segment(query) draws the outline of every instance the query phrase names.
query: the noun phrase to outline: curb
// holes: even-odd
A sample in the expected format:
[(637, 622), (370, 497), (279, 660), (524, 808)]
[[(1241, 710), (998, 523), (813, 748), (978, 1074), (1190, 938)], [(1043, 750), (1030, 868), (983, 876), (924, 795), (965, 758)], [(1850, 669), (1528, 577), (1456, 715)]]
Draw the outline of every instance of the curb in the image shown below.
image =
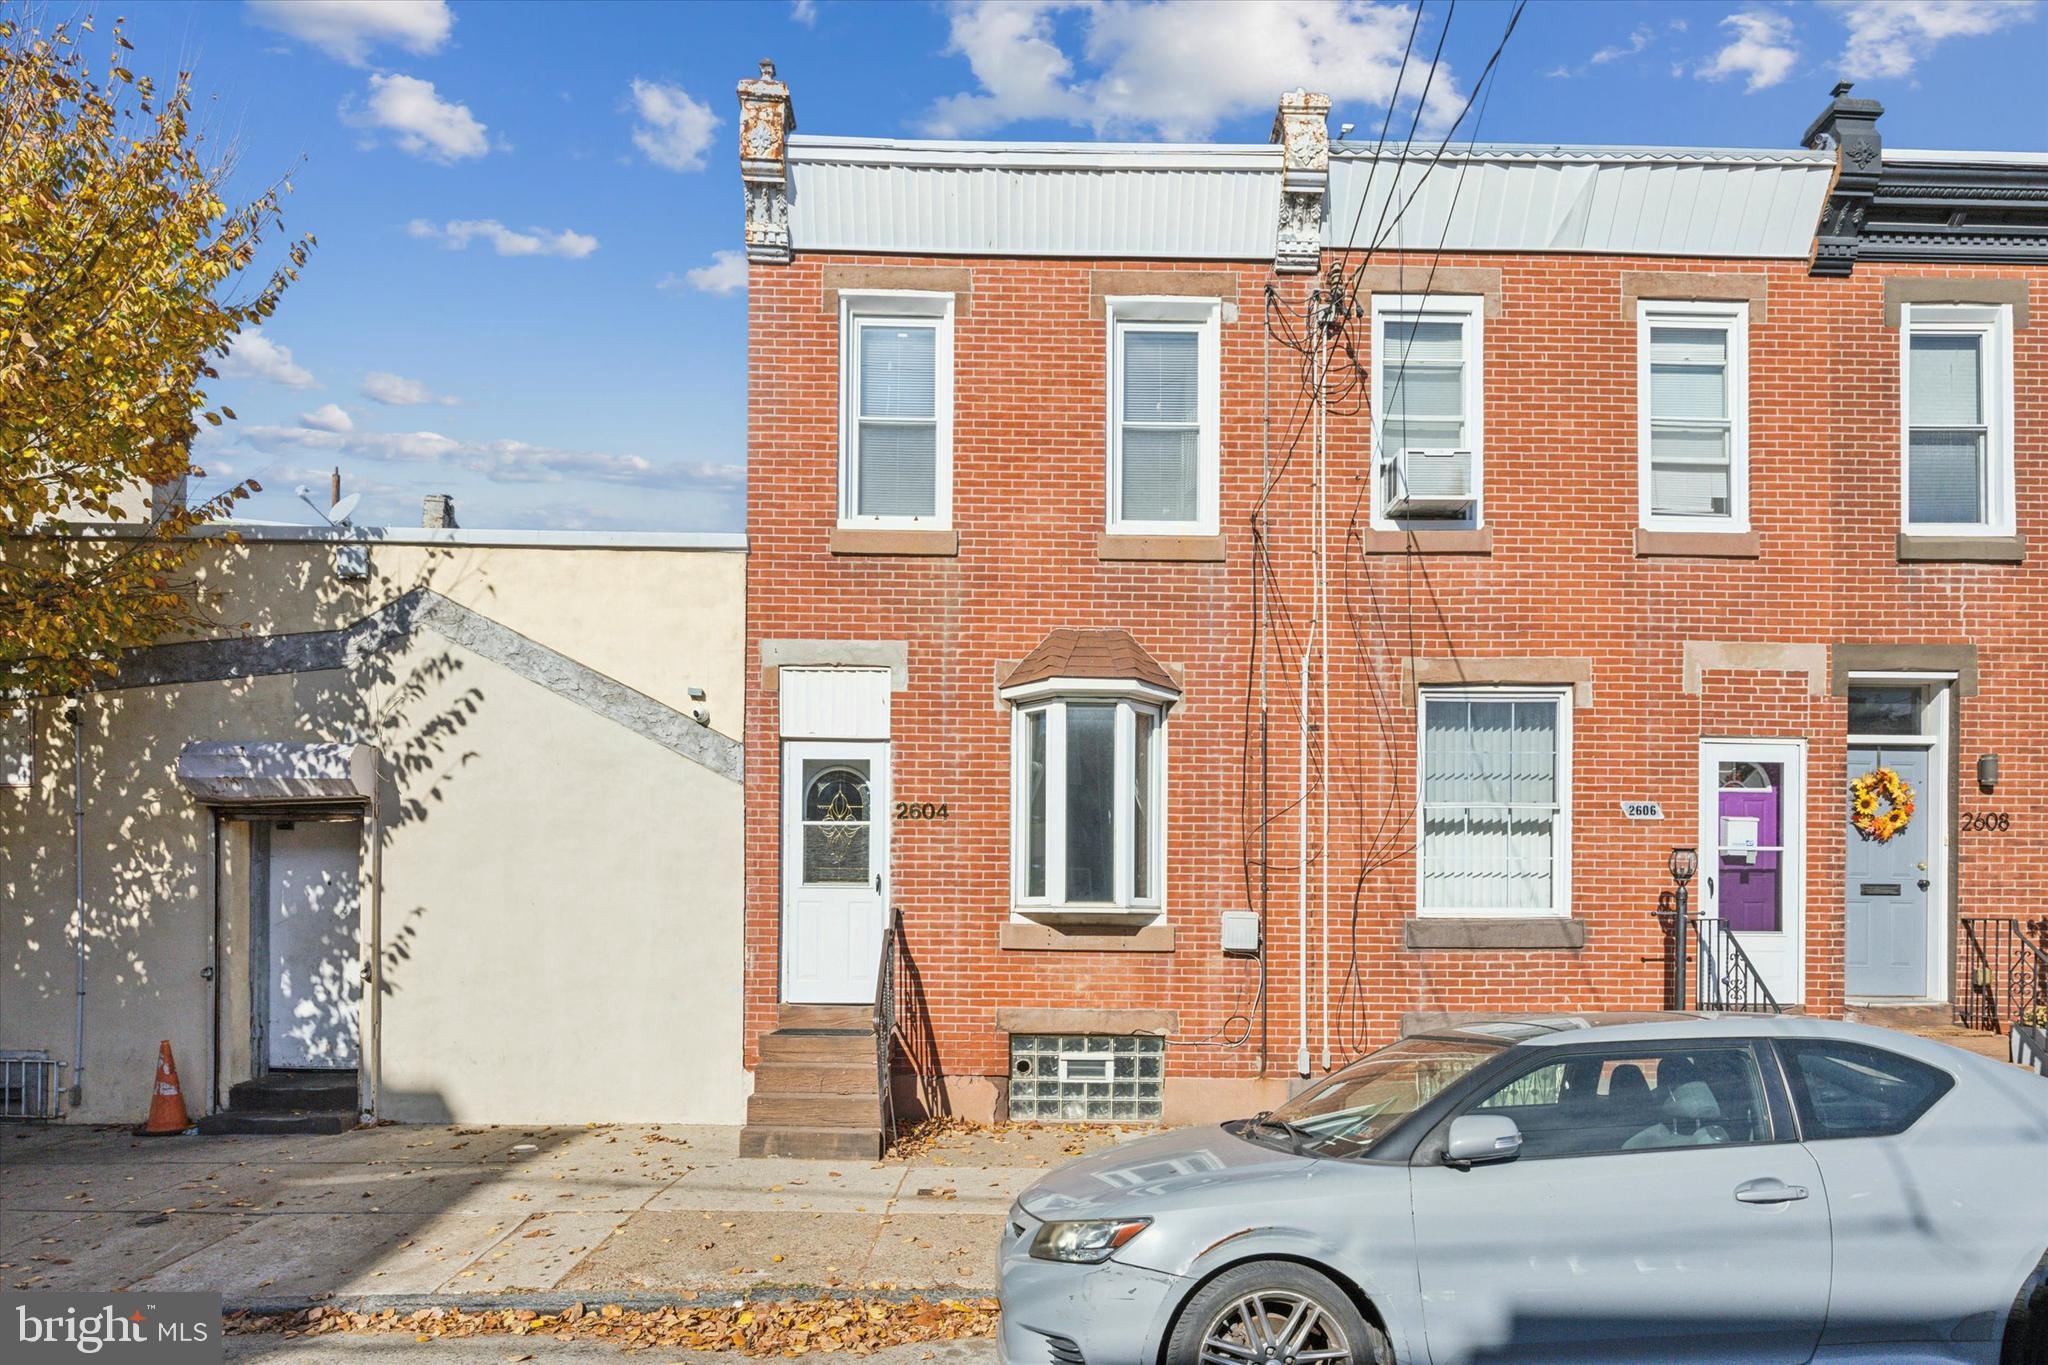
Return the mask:
[(288, 1296), (225, 1300), (222, 1314), (243, 1313), (260, 1316), (295, 1314), (317, 1308), (356, 1313), (394, 1312), (404, 1314), (420, 1311), (489, 1312), (529, 1310), (553, 1315), (581, 1302), (590, 1311), (610, 1304), (630, 1312), (727, 1307), (754, 1302), (862, 1300), (897, 1301), (996, 1298), (994, 1287), (960, 1287), (878, 1290), (796, 1285), (764, 1285), (741, 1290), (645, 1292), (609, 1295), (597, 1290), (464, 1295), (390, 1294)]

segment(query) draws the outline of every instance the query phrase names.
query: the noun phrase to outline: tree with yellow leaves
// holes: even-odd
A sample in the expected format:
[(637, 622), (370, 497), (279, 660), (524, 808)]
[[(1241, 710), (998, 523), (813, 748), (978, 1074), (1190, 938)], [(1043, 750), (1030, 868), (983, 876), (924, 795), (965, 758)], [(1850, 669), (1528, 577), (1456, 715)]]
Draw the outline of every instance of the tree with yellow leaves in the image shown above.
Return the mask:
[(164, 91), (130, 69), (132, 45), (116, 27), (106, 68), (96, 72), (81, 50), (91, 21), (39, 32), (0, 18), (0, 697), (75, 692), (117, 668), (121, 649), (188, 632), (206, 622), (204, 607), (186, 572), (200, 545), (193, 528), (216, 521), (258, 487), (250, 480), (196, 505), (158, 496), (146, 508), (138, 494), (184, 487), (198, 424), (233, 420), (232, 409), (208, 406), (205, 385), (236, 334), (268, 317), (305, 260), (311, 236), (291, 241), (274, 271), (256, 268), (262, 235), (283, 230), (277, 186), (239, 208), (225, 202), (226, 162), (202, 158), (202, 137), (191, 125), (191, 82), (184, 72)]

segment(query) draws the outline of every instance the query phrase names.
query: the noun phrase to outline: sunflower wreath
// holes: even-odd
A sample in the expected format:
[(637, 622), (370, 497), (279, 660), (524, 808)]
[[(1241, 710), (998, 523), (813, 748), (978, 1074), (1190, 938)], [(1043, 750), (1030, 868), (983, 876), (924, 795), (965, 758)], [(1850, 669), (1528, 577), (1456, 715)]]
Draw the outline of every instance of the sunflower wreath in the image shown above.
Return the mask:
[(1864, 835), (1879, 842), (1887, 842), (1908, 826), (1915, 810), (1915, 798), (1911, 786), (1893, 769), (1880, 767), (1854, 780), (1851, 785), (1852, 821), (1855, 828)]

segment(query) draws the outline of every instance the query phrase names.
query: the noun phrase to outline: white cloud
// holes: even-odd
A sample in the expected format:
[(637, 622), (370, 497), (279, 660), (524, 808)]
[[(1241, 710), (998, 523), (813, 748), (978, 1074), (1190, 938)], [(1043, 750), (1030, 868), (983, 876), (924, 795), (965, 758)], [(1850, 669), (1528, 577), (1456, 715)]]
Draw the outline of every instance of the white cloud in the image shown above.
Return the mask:
[(1779, 84), (1791, 74), (1800, 55), (1789, 17), (1769, 10), (1751, 9), (1726, 16), (1720, 23), (1734, 34), (1734, 38), (1711, 58), (1694, 72), (1701, 79), (1720, 80), (1739, 74), (1746, 77), (1745, 91), (1754, 92)]
[[(1271, 110), (1279, 91), (1300, 86), (1329, 93), (1338, 104), (1381, 108), (1393, 99), (1414, 12), (1406, 6), (1362, 0), (1274, 0), (1262, 5), (1211, 5), (1202, 0), (1112, 0), (1097, 7), (1070, 0), (978, 0), (951, 10), (950, 51), (966, 57), (980, 88), (942, 98), (925, 114), (924, 129), (937, 137), (977, 134), (1024, 120), (1047, 119), (1087, 126), (1098, 135), (1200, 139), (1226, 118)], [(1425, 125), (1443, 127), (1462, 105), (1447, 63), (1438, 69), (1425, 112)], [(1077, 58), (1063, 46), (1057, 20), (1072, 11), (1082, 26)], [(1425, 63), (1412, 63), (1398, 98), (1409, 105), (1420, 95)]]
[(1604, 47), (1593, 53), (1589, 59), (1592, 64), (1601, 65), (1639, 54), (1651, 45), (1655, 37), (1654, 31), (1647, 26), (1637, 26), (1630, 34), (1626, 44), (1615, 44)]
[(490, 244), (498, 255), (514, 257), (544, 255), (576, 259), (587, 257), (598, 249), (599, 241), (593, 236), (565, 229), (557, 231), (535, 227), (523, 232), (511, 229), (497, 220), (457, 220), (438, 225), (423, 219), (414, 219), (408, 225), (408, 233), (415, 238), (441, 241), (449, 250), (464, 250), (474, 240), (482, 240)]
[(1839, 0), (1831, 6), (1848, 29), (1848, 41), (1840, 60), (1841, 73), (1852, 80), (1906, 77), (1911, 74), (1919, 60), (1946, 38), (1982, 36), (2035, 17), (2036, 0)]
[(457, 406), (461, 400), (453, 396), (436, 394), (420, 381), (389, 372), (373, 371), (365, 374), (359, 387), (361, 394), (375, 402), (389, 406), (405, 406), (428, 405)]
[(631, 84), (631, 97), (637, 120), (632, 135), (633, 144), (654, 163), (677, 172), (702, 169), (714, 132), (722, 120), (707, 106), (679, 87), (635, 78)]
[(388, 43), (420, 56), (437, 52), (449, 36), (455, 19), (445, 0), (246, 0), (245, 14), (250, 22), (306, 42), (351, 65), (363, 65), (374, 47)]
[(309, 412), (300, 414), (299, 421), (304, 426), (334, 433), (346, 433), (353, 430), (353, 421), (349, 414), (337, 404), (330, 402)]
[(290, 349), (274, 342), (256, 329), (242, 332), (233, 342), (230, 351), (215, 367), (221, 375), (231, 378), (259, 380), (292, 389), (304, 390), (318, 387), (318, 383), (308, 370), (294, 362)]
[(807, 26), (815, 26), (817, 13), (815, 0), (792, 0), (790, 15), (792, 21)]
[(714, 252), (712, 265), (687, 269), (681, 276), (670, 273), (657, 283), (657, 288), (666, 291), (689, 289), (722, 296), (732, 294), (748, 286), (748, 264), (744, 251), (733, 249)]
[(465, 470), (499, 483), (546, 484), (582, 481), (648, 488), (737, 492), (745, 487), (745, 466), (694, 460), (655, 461), (636, 454), (571, 449), (510, 439), (480, 441), (456, 439), (433, 431), (393, 432), (333, 432), (302, 426), (257, 426), (238, 433), (239, 440), (270, 454), (308, 455), (399, 464), (434, 464)]
[(344, 118), (354, 125), (392, 132), (399, 147), (408, 153), (444, 163), (485, 156), (490, 149), (486, 126), (463, 104), (442, 99), (431, 82), (399, 74), (373, 74), (369, 79), (370, 95), (359, 114), (344, 106)]

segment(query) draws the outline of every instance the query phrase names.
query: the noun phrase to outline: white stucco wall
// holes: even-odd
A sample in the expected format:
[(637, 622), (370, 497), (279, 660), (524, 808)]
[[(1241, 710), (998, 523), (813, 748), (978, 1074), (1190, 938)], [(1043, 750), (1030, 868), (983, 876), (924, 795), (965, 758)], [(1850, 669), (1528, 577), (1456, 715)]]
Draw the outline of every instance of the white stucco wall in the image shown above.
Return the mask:
[[(102, 691), (85, 699), (88, 992), (82, 1121), (133, 1121), (143, 1114), (158, 1040), (172, 1040), (193, 1113), (204, 1112), (216, 1065), (225, 1084), (247, 1071), (246, 966), (233, 961), (237, 924), (221, 936), (222, 1046), (214, 1051), (215, 885), (226, 917), (246, 912), (245, 850), (230, 823), (217, 878), (211, 820), (173, 782), (176, 753), (190, 740), (365, 740), (383, 752), (376, 832), (382, 988), (365, 1006), (365, 1041), (381, 1025), (381, 1117), (469, 1122), (741, 1121), (746, 1081), (741, 1065), (741, 796), (738, 782), (519, 671), (425, 630), (364, 668)], [(741, 736), (744, 555), (731, 551), (374, 546), (368, 586), (334, 581), (331, 546), (252, 544), (213, 553), (203, 575), (224, 635), (310, 632), (345, 626), (413, 587), (425, 587), (676, 710), (706, 707), (712, 731)], [(54, 701), (36, 706), (37, 764), (31, 788), (0, 790), (0, 1047), (38, 1047), (74, 1059), (70, 729)]]

